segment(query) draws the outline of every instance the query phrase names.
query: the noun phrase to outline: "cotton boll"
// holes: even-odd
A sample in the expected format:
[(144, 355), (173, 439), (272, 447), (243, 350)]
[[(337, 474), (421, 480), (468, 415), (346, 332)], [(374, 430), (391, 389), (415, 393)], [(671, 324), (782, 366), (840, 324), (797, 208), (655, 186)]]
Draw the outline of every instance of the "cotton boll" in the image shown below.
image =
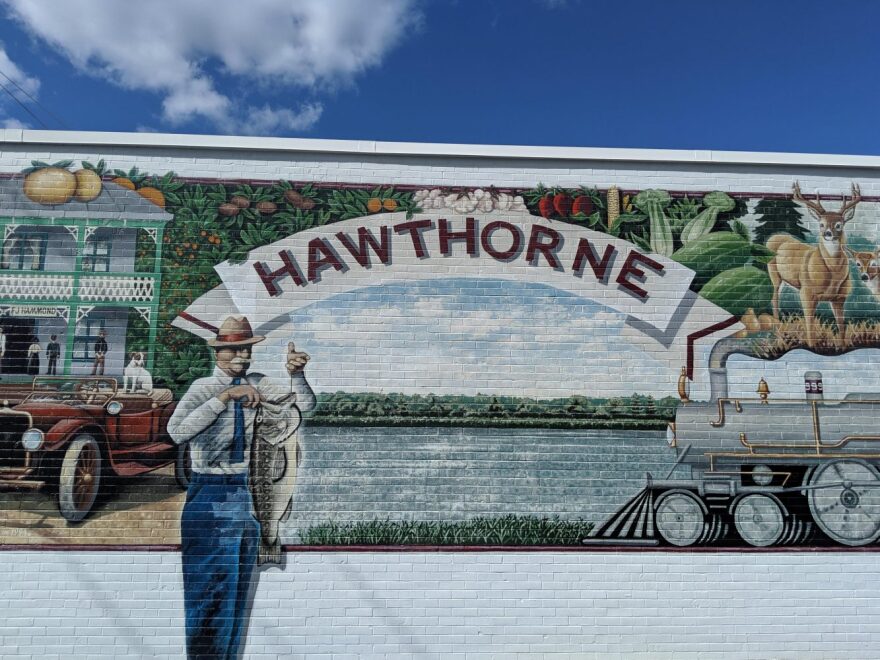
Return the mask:
[(455, 212), (458, 213), (464, 214), (473, 212), (477, 207), (478, 202), (468, 195), (457, 200), (452, 207)]
[(480, 199), (477, 203), (477, 209), (482, 212), (488, 213), (492, 211), (494, 207), (494, 204), (491, 195), (487, 195)]
[(512, 201), (511, 196), (506, 193), (501, 193), (495, 201), (495, 209), (502, 211), (506, 211), (510, 209)]
[(517, 195), (513, 200), (509, 210), (516, 211), (527, 211), (528, 209), (524, 201), (523, 197)]

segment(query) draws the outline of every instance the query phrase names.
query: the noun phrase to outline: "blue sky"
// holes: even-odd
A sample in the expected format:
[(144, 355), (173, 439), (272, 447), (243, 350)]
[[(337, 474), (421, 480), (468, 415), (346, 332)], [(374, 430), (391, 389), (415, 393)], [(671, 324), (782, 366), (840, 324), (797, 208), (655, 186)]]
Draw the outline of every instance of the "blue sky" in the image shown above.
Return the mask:
[[(243, 3), (220, 0), (153, 0), (149, 3), (90, 0), (0, 0), (4, 19), (0, 25), (0, 69), (72, 129), (243, 134), (438, 142), (717, 149), (880, 154), (880, 136), (875, 120), (880, 101), (876, 78), (880, 3), (862, 1), (746, 0), (728, 3), (682, 0), (672, 2), (559, 0), (255, 0)], [(38, 128), (41, 124), (7, 97), (0, 104), (0, 124)], [(60, 128), (62, 124), (0, 77), (49, 128)]]

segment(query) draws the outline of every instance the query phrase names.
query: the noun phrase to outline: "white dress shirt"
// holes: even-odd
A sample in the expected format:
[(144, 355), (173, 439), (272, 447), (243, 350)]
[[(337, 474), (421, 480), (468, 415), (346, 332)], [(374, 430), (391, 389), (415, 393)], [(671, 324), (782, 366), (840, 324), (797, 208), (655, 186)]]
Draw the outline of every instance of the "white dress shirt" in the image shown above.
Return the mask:
[[(204, 474), (246, 474), (248, 470), (250, 447), (257, 409), (244, 406), (245, 436), (244, 459), (240, 464), (230, 462), (235, 426), (234, 399), (225, 404), (217, 397), (225, 390), (233, 386), (233, 378), (215, 366), (213, 375), (194, 382), (178, 404), (168, 423), (168, 433), (177, 444), (189, 441), (193, 471)], [(241, 384), (252, 385), (259, 393), (261, 398), (270, 401), (280, 399), (292, 391), (296, 393), (296, 403), (303, 413), (315, 408), (316, 398), (302, 371), (291, 377), (290, 389), (272, 383), (261, 374), (254, 373), (243, 376)]]

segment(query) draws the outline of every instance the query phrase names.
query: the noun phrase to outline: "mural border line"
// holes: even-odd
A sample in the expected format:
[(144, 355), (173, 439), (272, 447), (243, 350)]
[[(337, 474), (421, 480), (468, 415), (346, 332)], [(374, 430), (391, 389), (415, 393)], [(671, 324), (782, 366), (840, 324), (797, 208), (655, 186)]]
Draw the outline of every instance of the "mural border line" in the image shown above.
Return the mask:
[(192, 323), (197, 326), (209, 331), (216, 333), (220, 331), (218, 328), (189, 314), (184, 311), (178, 312), (178, 317), (182, 318)]
[(696, 341), (716, 332), (723, 330), (739, 322), (738, 317), (732, 316), (726, 320), (707, 327), (690, 334), (687, 338), (687, 363), (686, 367), (688, 380), (693, 380), (694, 362), (694, 345)]
[[(306, 553), (436, 553), (535, 552), (603, 553), (717, 554), (721, 553), (750, 554), (799, 554), (860, 553), (880, 553), (880, 545), (855, 547), (839, 546), (815, 547), (759, 547), (741, 546), (697, 547), (635, 546), (610, 544), (586, 546), (436, 546), (362, 545), (340, 546), (305, 545), (284, 545), (283, 550), (287, 554)], [(180, 545), (174, 544), (139, 545), (113, 544), (0, 544), (0, 552), (32, 551), (45, 552), (120, 552), (180, 552)]]

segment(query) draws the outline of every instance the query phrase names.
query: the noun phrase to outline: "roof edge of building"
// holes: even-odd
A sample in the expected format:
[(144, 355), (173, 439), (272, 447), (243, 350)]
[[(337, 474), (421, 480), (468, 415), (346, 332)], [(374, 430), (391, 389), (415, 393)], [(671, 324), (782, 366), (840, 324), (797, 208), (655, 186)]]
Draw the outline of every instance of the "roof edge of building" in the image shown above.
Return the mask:
[(730, 165), (783, 165), (805, 167), (839, 167), (880, 168), (880, 156), (861, 155), (705, 150), (689, 150), (499, 145), (399, 142), (360, 140), (261, 137), (133, 132), (65, 131), (15, 129), (0, 129), (0, 146), (12, 144), (49, 146), (54, 145), (75, 146), (175, 148), (227, 151), (232, 150), (301, 153), (322, 153), (385, 156), (479, 158), (525, 160), (545, 160), (641, 162)]

